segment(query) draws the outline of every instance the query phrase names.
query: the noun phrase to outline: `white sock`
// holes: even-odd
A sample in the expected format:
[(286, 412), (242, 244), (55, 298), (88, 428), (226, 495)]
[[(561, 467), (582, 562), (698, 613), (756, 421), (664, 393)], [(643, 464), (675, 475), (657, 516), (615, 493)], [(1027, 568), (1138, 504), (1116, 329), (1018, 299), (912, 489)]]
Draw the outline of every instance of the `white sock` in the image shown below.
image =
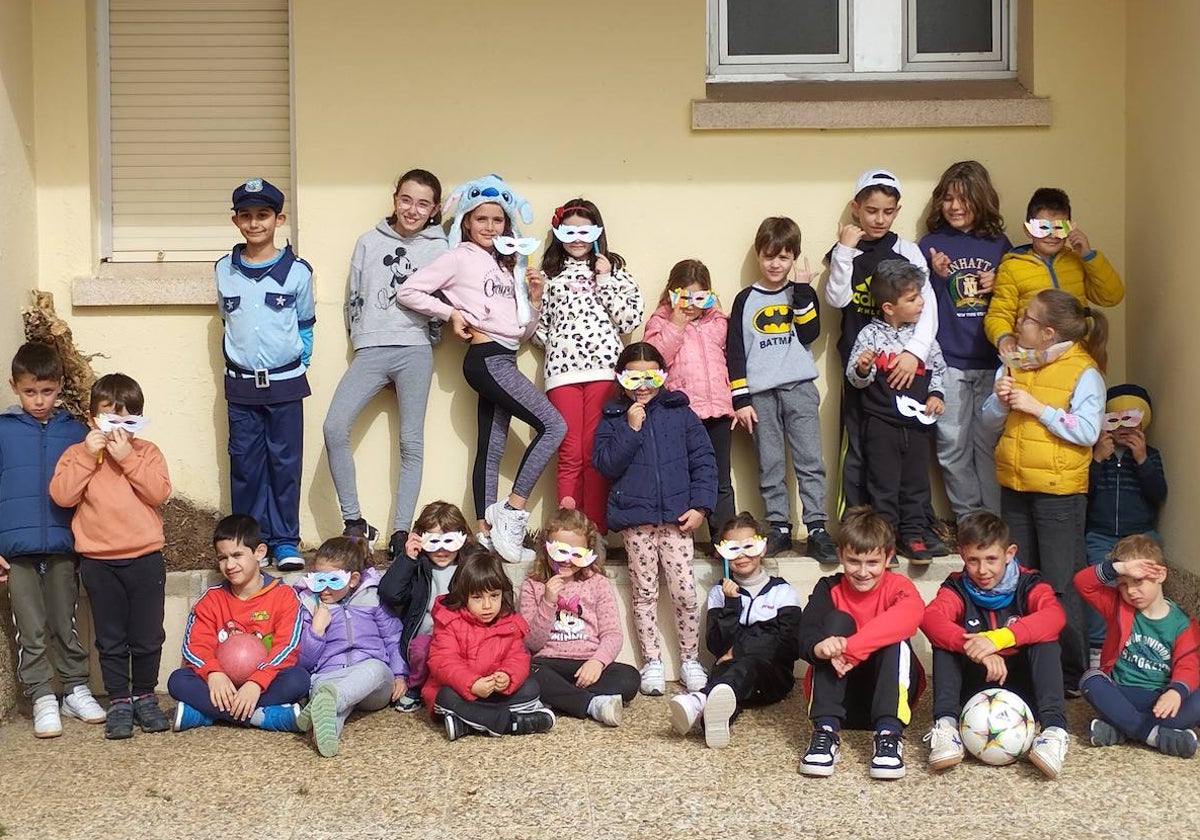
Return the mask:
[(1152, 748), (1157, 748), (1159, 731), (1160, 727), (1156, 724), (1152, 729), (1148, 735), (1145, 743)]
[(939, 726), (947, 726), (956, 730), (958, 729), (958, 723), (956, 719), (950, 716), (942, 716), (936, 720), (935, 724)]

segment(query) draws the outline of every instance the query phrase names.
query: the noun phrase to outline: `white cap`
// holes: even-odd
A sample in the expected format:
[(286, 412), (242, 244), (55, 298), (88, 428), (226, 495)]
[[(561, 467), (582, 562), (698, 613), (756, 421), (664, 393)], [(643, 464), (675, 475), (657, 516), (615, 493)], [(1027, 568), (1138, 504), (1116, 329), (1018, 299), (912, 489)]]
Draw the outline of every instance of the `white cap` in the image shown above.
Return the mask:
[(890, 187), (901, 193), (901, 184), (894, 174), (888, 170), (879, 168), (865, 170), (859, 177), (855, 189), (856, 196), (869, 186), (883, 186)]

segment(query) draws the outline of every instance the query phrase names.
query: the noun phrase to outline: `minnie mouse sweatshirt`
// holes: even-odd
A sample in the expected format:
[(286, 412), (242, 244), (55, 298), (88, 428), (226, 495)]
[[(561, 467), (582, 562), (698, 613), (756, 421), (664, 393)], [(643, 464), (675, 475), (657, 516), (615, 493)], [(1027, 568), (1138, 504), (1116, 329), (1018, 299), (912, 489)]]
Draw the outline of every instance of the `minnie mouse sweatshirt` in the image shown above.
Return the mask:
[(620, 652), (623, 640), (615, 598), (611, 584), (604, 575), (593, 573), (585, 577), (572, 579), (560, 590), (555, 607), (548, 604), (544, 598), (546, 583), (527, 577), (520, 589), (520, 613), (531, 628), (525, 640), (526, 646), (533, 656), (579, 660), (595, 659), (606, 666), (614, 661)]

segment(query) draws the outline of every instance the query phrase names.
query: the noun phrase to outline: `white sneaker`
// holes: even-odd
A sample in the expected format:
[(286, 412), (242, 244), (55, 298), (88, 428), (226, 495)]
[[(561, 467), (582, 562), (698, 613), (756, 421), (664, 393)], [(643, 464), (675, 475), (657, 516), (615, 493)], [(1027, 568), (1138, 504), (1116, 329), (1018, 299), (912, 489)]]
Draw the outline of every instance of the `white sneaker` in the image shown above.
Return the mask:
[(476, 540), (480, 546), (490, 551), (494, 549), (494, 547), (491, 535), (482, 531), (476, 532)]
[(616, 727), (620, 725), (623, 715), (623, 698), (619, 695), (598, 695), (593, 697), (588, 706), (588, 713), (591, 718), (607, 726)]
[(641, 670), (641, 682), (640, 689), (641, 693), (652, 696), (661, 696), (665, 691), (665, 676), (664, 669), (661, 659), (651, 659), (646, 661)]
[(686, 736), (694, 727), (704, 710), (707, 698), (702, 693), (686, 693), (673, 696), (669, 702), (669, 712), (672, 729), (680, 735)]
[(701, 691), (706, 687), (708, 675), (698, 661), (694, 659), (686, 659), (681, 662), (680, 669), (680, 680), (688, 691)]
[(730, 738), (729, 723), (736, 709), (736, 698), (733, 690), (728, 684), (720, 683), (712, 688), (708, 695), (703, 714), (705, 741), (709, 748), (722, 748), (728, 746)]
[(513, 563), (522, 563), (525, 558), (524, 538), (529, 517), (529, 512), (522, 510), (512, 510), (505, 507), (503, 502), (495, 502), (485, 509), (485, 519), (491, 527), (491, 537), (495, 550), (507, 561)]
[(90, 724), (100, 724), (106, 722), (106, 713), (95, 700), (88, 686), (82, 684), (77, 686), (69, 693), (64, 695), (61, 707), (62, 714), (75, 718)]
[(931, 770), (944, 770), (960, 764), (964, 756), (964, 749), (958, 728), (953, 722), (951, 718), (941, 718), (936, 721), (930, 731), (924, 736), (924, 740), (930, 743), (930, 751), (928, 761)]
[(33, 708), (34, 733), (36, 738), (50, 738), (62, 736), (62, 727), (57, 698), (52, 694), (40, 697), (34, 701)]
[(1030, 761), (1050, 779), (1055, 779), (1060, 774), (1069, 744), (1069, 735), (1065, 730), (1059, 727), (1048, 727), (1035, 740), (1029, 754)]

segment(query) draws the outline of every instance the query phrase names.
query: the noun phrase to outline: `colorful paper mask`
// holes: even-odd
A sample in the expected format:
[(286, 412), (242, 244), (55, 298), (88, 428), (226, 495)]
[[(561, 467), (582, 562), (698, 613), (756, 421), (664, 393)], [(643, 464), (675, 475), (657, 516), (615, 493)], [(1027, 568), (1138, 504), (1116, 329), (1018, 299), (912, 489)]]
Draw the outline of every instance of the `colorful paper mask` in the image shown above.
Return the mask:
[(1102, 430), (1111, 432), (1123, 427), (1128, 428), (1140, 428), (1144, 417), (1143, 410), (1131, 408), (1120, 411), (1108, 412), (1103, 415)]
[(710, 290), (698, 290), (690, 292), (684, 289), (674, 289), (669, 291), (669, 299), (672, 307), (693, 307), (705, 310), (712, 308), (716, 303), (716, 295)]
[(1041, 239), (1051, 236), (1058, 239), (1066, 239), (1072, 227), (1070, 220), (1065, 219), (1051, 220), (1034, 218), (1025, 221), (1025, 228), (1032, 238)]
[(422, 549), (427, 553), (431, 553), (441, 550), (453, 552), (460, 550), (466, 541), (466, 534), (460, 531), (450, 531), (442, 533), (424, 533), (420, 535)]
[(717, 543), (715, 547), (719, 555), (727, 561), (735, 560), (743, 556), (753, 557), (761, 555), (765, 550), (767, 538), (760, 535), (756, 535), (747, 540), (723, 540)]
[(304, 578), (309, 589), (315, 594), (327, 589), (334, 591), (339, 591), (345, 588), (349, 584), (351, 573), (344, 570), (332, 570), (321, 572), (312, 572), (305, 574)]
[(651, 370), (624, 370), (617, 375), (617, 380), (621, 387), (627, 390), (636, 390), (643, 387), (656, 388), (661, 388), (667, 376), (666, 372), (658, 369)]
[(136, 433), (142, 430), (148, 423), (148, 419), (141, 415), (130, 415), (124, 416), (108, 413), (95, 415), (96, 428), (101, 432), (108, 433), (116, 429), (121, 429), (130, 433)]
[(560, 242), (566, 244), (577, 242), (581, 242), (589, 244), (597, 242), (603, 231), (603, 227), (596, 225), (558, 225), (553, 228), (554, 237)]
[(926, 413), (925, 405), (910, 396), (904, 395), (896, 395), (896, 402), (897, 409), (901, 416), (915, 419), (924, 425), (932, 425), (937, 422), (937, 418)]
[(539, 239), (524, 237), (514, 237), (501, 235), (493, 238), (492, 244), (496, 251), (504, 255), (509, 255), (517, 253), (523, 256), (528, 256), (534, 253), (541, 244)]
[(589, 548), (574, 546), (562, 541), (546, 541), (545, 545), (548, 558), (556, 571), (562, 566), (569, 564), (577, 568), (585, 568), (593, 564), (597, 558), (596, 553)]

